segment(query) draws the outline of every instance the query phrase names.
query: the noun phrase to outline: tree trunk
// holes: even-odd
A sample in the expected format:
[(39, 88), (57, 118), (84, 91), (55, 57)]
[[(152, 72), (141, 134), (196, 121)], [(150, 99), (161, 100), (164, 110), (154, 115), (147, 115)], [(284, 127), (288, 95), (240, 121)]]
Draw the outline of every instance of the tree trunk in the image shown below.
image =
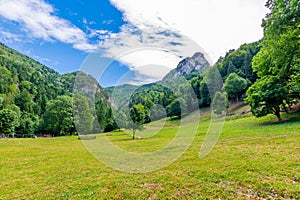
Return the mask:
[(277, 109), (275, 113), (275, 114), (278, 119), (278, 121), (282, 121), (280, 114), (280, 109)]
[(133, 136), (132, 138), (134, 141), (135, 137), (135, 131), (137, 130), (133, 129)]

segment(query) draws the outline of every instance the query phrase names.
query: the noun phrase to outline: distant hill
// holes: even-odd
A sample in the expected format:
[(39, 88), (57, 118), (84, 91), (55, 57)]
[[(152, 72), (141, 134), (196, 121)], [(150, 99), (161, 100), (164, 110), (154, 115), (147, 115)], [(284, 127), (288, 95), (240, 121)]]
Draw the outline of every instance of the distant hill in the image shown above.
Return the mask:
[(34, 109), (36, 114), (41, 115), (46, 105), (46, 101), (54, 98), (59, 94), (63, 93), (62, 88), (57, 88), (57, 80), (60, 75), (52, 69), (51, 69), (28, 57), (0, 43), (0, 96), (3, 98), (5, 106), (14, 103), (22, 108), (24, 106), (17, 104), (22, 104), (22, 102), (18, 102), (28, 94), (33, 100), (33, 108), (27, 108), (30, 109)]
[(180, 76), (185, 76), (193, 72), (203, 72), (206, 68), (210, 66), (209, 62), (206, 59), (203, 53), (197, 52), (192, 57), (188, 57), (184, 59), (180, 62), (179, 63), (176, 68), (169, 72), (163, 79), (164, 80), (170, 79), (177, 78)]
[[(28, 137), (35, 133), (43, 133), (50, 130), (45, 130), (43, 125), (44, 115), (47, 110), (47, 105), (60, 96), (67, 96), (72, 97), (74, 93), (74, 87), (83, 97), (90, 107), (95, 107), (95, 111), (101, 128), (97, 127), (93, 129), (98, 132), (107, 130), (108, 131), (117, 128), (112, 118), (111, 105), (113, 102), (108, 93), (99, 85), (98, 81), (91, 76), (82, 72), (75, 72), (61, 75), (49, 67), (45, 66), (29, 57), (0, 43), (0, 111), (8, 116), (7, 112), (13, 111), (18, 116), (14, 127), (10, 131), (6, 131), (7, 129), (2, 123), (0, 118), (0, 134), (12, 134), (16, 133), (16, 137)], [(63, 135), (60, 133), (50, 133), (54, 135)], [(70, 107), (68, 111), (72, 111), (72, 101)], [(68, 110), (68, 105), (64, 107)], [(7, 126), (11, 124), (10, 122)]]
[(120, 107), (128, 102), (129, 102), (130, 96), (131, 94), (135, 92), (135, 90), (139, 87), (137, 86), (136, 86), (128, 84), (123, 84), (125, 85), (116, 86), (112, 86), (104, 89), (111, 95), (109, 96), (112, 96), (114, 104), (113, 105), (113, 106), (118, 107)]

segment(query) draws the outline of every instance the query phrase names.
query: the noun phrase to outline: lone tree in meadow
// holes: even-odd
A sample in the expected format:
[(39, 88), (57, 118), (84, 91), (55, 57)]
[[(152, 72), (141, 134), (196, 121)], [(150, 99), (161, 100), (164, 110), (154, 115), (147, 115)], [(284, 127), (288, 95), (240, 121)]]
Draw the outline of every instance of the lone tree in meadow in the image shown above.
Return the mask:
[(128, 128), (132, 129), (133, 131), (133, 136), (132, 138), (134, 141), (135, 137), (136, 130), (142, 129), (142, 125), (144, 124), (146, 117), (146, 111), (143, 105), (141, 104), (136, 104), (138, 105), (134, 105), (130, 110), (130, 116), (132, 120), (133, 121), (128, 124)]

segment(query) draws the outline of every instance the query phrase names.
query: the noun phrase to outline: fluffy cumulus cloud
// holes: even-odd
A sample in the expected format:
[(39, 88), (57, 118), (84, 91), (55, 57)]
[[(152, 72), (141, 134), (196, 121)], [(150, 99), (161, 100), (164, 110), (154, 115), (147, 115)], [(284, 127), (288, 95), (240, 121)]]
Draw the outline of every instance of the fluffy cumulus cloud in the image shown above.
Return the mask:
[[(155, 64), (174, 68), (180, 59), (180, 57), (163, 55), (168, 51), (184, 57), (191, 56), (197, 51), (205, 53), (207, 59), (212, 63), (225, 54), (230, 49), (238, 48), (242, 44), (256, 41), (263, 37), (263, 31), (260, 25), (267, 12), (264, 6), (265, 0), (228, 0), (224, 1), (218, 0), (150, 0), (110, 0), (113, 5), (123, 12), (124, 18), (128, 23), (122, 27), (121, 32), (115, 35), (104, 43), (103, 46), (106, 50), (106, 56), (118, 58), (119, 55), (130, 53), (129, 60), (127, 55), (118, 59), (125, 64), (130, 65), (132, 70), (145, 80), (145, 76), (149, 73), (149, 68), (142, 67), (141, 63), (146, 65), (145, 61), (148, 61), (148, 66), (156, 66)], [(166, 72), (153, 68), (154, 74), (149, 78), (149, 82), (156, 78), (157, 81), (164, 76)], [(158, 53), (156, 50), (143, 52), (143, 55), (137, 52), (144, 48), (161, 48), (167, 51), (160, 51), (160, 56), (153, 57), (153, 54)], [(161, 59), (163, 57), (169, 59)]]
[(59, 17), (55, 16), (53, 7), (42, 0), (0, 0), (0, 15), (6, 19), (18, 22), (26, 32), (33, 37), (39, 38), (43, 39), (47, 41), (52, 41), (56, 40), (65, 43), (72, 44), (74, 48), (81, 50), (87, 51), (91, 51), (96, 49), (97, 47), (88, 43), (87, 35), (83, 31), (72, 24), (68, 21)]
[(187, 36), (198, 44), (206, 51), (213, 61), (217, 60), (219, 56), (224, 55), (230, 48), (236, 48), (243, 43), (248, 42), (252, 42), (262, 38), (263, 34), (262, 29), (260, 26), (263, 18), (267, 11), (264, 5), (266, 0), (228, 0), (224, 1), (218, 0), (153, 0), (125, 0), (111, 0), (111, 3), (124, 13), (124, 19), (130, 23), (142, 30), (150, 28), (153, 29), (166, 29)]

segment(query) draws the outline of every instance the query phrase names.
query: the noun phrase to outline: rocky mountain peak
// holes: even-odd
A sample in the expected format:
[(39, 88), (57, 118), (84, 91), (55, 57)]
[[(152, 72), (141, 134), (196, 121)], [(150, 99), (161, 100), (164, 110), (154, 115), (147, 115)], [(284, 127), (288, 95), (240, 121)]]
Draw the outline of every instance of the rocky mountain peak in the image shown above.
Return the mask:
[(210, 66), (209, 62), (206, 59), (203, 53), (199, 52), (197, 52), (191, 57), (184, 58), (181, 62), (180, 61), (176, 68), (169, 72), (164, 78), (164, 80), (167, 79), (177, 78), (177, 77), (186, 75), (196, 71), (198, 72), (202, 72), (203, 71), (209, 66)]

